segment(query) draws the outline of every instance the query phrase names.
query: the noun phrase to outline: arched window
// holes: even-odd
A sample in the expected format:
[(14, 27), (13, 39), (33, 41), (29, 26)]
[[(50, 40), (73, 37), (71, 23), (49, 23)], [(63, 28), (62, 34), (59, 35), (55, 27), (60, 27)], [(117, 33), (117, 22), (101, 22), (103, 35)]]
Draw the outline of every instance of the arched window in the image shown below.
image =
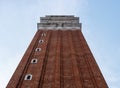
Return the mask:
[(37, 63), (38, 60), (37, 59), (33, 59), (32, 58), (31, 63)]
[(31, 74), (27, 74), (24, 79), (25, 80), (32, 80), (32, 75)]
[(39, 40), (39, 43), (43, 43), (45, 41), (43, 40)]
[(35, 51), (41, 51), (41, 48), (36, 48)]
[(46, 33), (42, 33), (41, 36), (46, 36)]

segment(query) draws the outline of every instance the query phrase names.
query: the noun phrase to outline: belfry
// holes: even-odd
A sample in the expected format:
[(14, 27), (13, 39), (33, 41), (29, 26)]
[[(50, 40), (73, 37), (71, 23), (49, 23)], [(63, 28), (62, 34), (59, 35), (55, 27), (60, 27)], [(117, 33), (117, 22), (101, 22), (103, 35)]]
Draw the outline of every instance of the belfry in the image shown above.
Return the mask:
[(81, 30), (81, 24), (79, 21), (79, 17), (75, 17), (72, 15), (48, 15), (40, 18), (40, 23), (37, 24), (37, 29), (38, 29), (34, 37), (25, 53), (18, 66), (7, 86), (7, 88), (108, 88), (108, 87), (102, 74), (95, 60), (93, 55), (90, 50), (84, 37)]

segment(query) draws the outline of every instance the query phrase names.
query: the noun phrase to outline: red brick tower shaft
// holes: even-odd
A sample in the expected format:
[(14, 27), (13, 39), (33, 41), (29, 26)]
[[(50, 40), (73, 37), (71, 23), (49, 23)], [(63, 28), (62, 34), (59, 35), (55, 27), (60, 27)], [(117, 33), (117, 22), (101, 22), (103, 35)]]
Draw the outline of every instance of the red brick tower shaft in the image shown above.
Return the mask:
[(81, 23), (79, 23), (79, 19), (78, 17), (70, 16), (47, 16), (45, 17), (41, 17), (41, 23), (38, 23), (38, 30), (22, 59), (12, 77), (7, 86), (7, 88), (108, 88), (108, 87), (95, 60), (85, 40), (81, 31)]

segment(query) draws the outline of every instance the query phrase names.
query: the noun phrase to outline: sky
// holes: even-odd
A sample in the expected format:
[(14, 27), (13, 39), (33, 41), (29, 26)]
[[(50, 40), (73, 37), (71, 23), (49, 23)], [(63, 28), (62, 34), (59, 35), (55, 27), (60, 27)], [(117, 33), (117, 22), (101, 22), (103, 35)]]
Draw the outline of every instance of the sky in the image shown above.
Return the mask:
[(31, 41), (37, 30), (37, 23), (39, 22), (40, 18), (40, 17), (44, 17), (46, 15), (74, 15), (80, 17), (80, 21), (82, 24), (82, 31), (87, 42), (98, 64), (107, 83), (109, 87), (110, 88), (120, 88), (120, 66), (119, 68), (120, 62), (120, 46), (119, 48), (120, 42), (120, 0), (0, 0), (0, 88), (5, 88), (19, 63), (25, 52)]

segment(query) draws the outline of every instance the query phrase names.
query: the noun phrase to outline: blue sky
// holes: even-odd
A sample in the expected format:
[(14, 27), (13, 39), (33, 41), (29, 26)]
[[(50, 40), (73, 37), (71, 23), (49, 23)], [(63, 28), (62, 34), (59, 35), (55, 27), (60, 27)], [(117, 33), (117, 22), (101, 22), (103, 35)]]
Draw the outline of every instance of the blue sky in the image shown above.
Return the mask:
[(0, 88), (5, 88), (12, 75), (21, 59), (26, 50), (34, 35), (37, 30), (37, 24), (39, 21), (39, 17), (47, 15), (57, 15), (55, 14), (64, 15), (74, 15), (80, 17), (80, 21), (82, 22), (82, 31), (84, 35), (99, 66), (110, 88), (120, 88), (120, 66), (119, 68), (120, 62), (120, 46), (119, 48), (120, 42), (120, 0), (89, 0), (43, 0), (45, 1), (39, 0), (0, 0), (0, 72)]

